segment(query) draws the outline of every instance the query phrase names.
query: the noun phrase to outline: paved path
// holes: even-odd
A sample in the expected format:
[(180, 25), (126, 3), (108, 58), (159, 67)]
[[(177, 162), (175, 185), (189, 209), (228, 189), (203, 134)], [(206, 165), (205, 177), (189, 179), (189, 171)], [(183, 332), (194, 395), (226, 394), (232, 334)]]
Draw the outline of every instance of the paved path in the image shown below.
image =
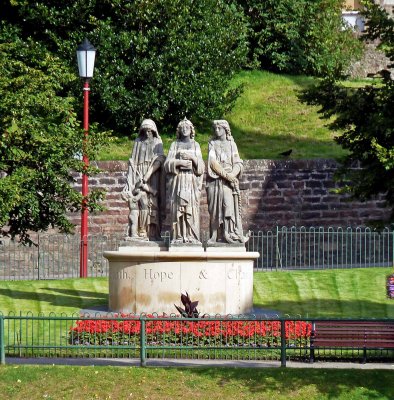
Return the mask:
[[(112, 359), (97, 358), (93, 359), (81, 358), (20, 358), (6, 357), (6, 364), (31, 365), (61, 365), (84, 366), (113, 366), (136, 367), (140, 366), (140, 360), (136, 358), (132, 359), (110, 358)], [(280, 368), (280, 361), (243, 361), (221, 360), (193, 360), (171, 359), (152, 359), (147, 361), (147, 367), (203, 367), (258, 368)], [(364, 370), (377, 369), (394, 370), (394, 363), (366, 363), (366, 364), (347, 362), (319, 362), (311, 363), (287, 361), (287, 368), (303, 368), (322, 369), (326, 368), (337, 369), (359, 369)]]

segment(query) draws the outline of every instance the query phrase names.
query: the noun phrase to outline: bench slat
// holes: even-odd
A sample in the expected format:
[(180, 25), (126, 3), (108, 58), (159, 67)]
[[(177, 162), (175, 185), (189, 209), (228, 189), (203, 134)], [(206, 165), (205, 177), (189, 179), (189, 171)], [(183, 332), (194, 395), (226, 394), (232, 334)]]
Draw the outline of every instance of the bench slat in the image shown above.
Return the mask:
[(371, 321), (363, 322), (341, 321), (320, 321), (315, 323), (311, 338), (311, 345), (314, 347), (341, 347), (364, 348), (394, 348), (394, 323), (376, 322)]

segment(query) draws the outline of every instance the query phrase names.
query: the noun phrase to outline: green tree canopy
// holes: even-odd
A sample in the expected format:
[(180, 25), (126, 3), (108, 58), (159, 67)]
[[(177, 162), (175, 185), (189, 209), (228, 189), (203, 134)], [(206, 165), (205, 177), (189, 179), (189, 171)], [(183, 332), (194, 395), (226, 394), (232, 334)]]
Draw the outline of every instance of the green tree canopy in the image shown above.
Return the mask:
[[(77, 156), (84, 150), (83, 134), (75, 110), (82, 110), (81, 103), (82, 92), (76, 65), (76, 47), (86, 36), (98, 49), (95, 75), (92, 82), (91, 111), (103, 134), (89, 134), (89, 142), (85, 149), (92, 159), (95, 150), (105, 139), (105, 129), (111, 127), (118, 132), (129, 133), (138, 127), (143, 118), (151, 117), (161, 125), (175, 125), (184, 115), (194, 119), (217, 118), (231, 105), (240, 89), (228, 90), (229, 79), (243, 64), (247, 52), (245, 23), (242, 13), (236, 5), (225, 0), (135, 0), (67, 0), (60, 2), (53, 0), (39, 0), (32, 2), (21, 0), (4, 0), (0, 16), (0, 207), (0, 227), (6, 226), (12, 236), (19, 235), (23, 241), (29, 241), (29, 231), (41, 231), (54, 226), (67, 233), (73, 228), (66, 216), (68, 211), (81, 209), (82, 196), (71, 187), (72, 171), (82, 172), (83, 166)], [(102, 192), (92, 192), (87, 202), (90, 208), (97, 208)]]
[[(104, 126), (119, 132), (129, 133), (137, 128), (144, 117), (153, 118), (161, 126), (168, 125), (172, 127), (184, 117), (196, 120), (216, 118), (222, 115), (232, 104), (240, 89), (228, 90), (229, 78), (244, 65), (247, 50), (246, 39), (246, 27), (242, 12), (234, 3), (223, 0), (90, 0), (86, 1), (76, 0), (57, 1), (53, 0), (39, 0), (32, 2), (14, 0), (3, 13), (3, 17), (20, 28), (22, 37), (29, 38), (43, 44), (69, 67), (76, 69), (75, 53), (76, 47), (86, 36), (98, 50), (91, 102), (96, 120)], [(74, 84), (72, 88), (75, 94), (80, 89)]]
[(330, 75), (337, 76), (343, 74), (353, 58), (360, 54), (361, 48), (352, 30), (344, 25), (341, 13), (343, 0), (239, 0), (248, 18), (250, 25), (250, 48), (249, 59), (252, 65), (258, 65), (262, 68), (291, 73), (324, 76)]
[[(75, 156), (82, 152), (83, 133), (74, 110), (74, 97), (64, 94), (64, 88), (76, 80), (75, 74), (67, 69), (60, 59), (32, 40), (21, 41), (18, 37), (18, 32), (3, 23), (0, 27), (0, 153), (0, 227), (7, 226), (7, 232), (13, 236), (19, 235), (22, 241), (29, 241), (29, 232), (44, 230), (50, 227), (56, 227), (65, 232), (70, 232), (73, 227), (66, 217), (66, 212), (81, 209), (82, 195), (71, 187), (72, 171), (82, 171), (82, 163)], [(92, 208), (97, 208), (101, 193), (96, 192), (91, 194), (88, 204)], [(88, 148), (91, 155), (103, 135), (95, 135), (96, 144), (92, 142)]]
[[(337, 142), (349, 152), (339, 172), (338, 179), (345, 185), (342, 191), (362, 200), (367, 200), (381, 194), (385, 199), (387, 204), (393, 211), (389, 220), (394, 221), (394, 81), (388, 74), (379, 82), (359, 88), (350, 88), (331, 79), (326, 80), (305, 95), (306, 100), (313, 104), (321, 105), (322, 116), (335, 119), (330, 126), (335, 129), (340, 129), (345, 132), (336, 138)], [(366, 0), (364, 13), (367, 21), (367, 37), (371, 39), (379, 38), (381, 42), (380, 46), (394, 62), (394, 20), (389, 17), (387, 13), (371, 0)], [(353, 169), (355, 163), (360, 163), (361, 169)]]

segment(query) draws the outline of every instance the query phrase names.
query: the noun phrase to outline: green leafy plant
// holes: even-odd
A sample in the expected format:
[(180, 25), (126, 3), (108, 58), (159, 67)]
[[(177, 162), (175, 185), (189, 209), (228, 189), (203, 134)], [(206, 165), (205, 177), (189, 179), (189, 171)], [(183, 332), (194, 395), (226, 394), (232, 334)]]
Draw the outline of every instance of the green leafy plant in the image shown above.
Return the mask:
[(249, 39), (250, 45), (249, 59), (252, 65), (267, 69), (286, 72), (319, 76), (341, 76), (345, 71), (352, 59), (360, 55), (361, 51), (361, 46), (351, 29), (344, 24), (341, 14), (343, 0), (239, 0), (249, 21), (250, 27)]
[[(394, 128), (394, 80), (387, 74), (378, 82), (358, 88), (350, 88), (333, 79), (327, 79), (305, 93), (304, 98), (309, 104), (320, 105), (322, 116), (326, 118), (331, 118), (330, 128), (344, 131), (335, 140), (350, 153), (345, 158), (337, 176), (338, 180), (344, 184), (340, 191), (363, 201), (381, 196), (392, 211), (389, 221), (376, 221), (378, 225), (394, 221)], [(367, 23), (367, 31), (366, 38), (373, 39), (380, 38), (382, 48), (390, 59), (394, 62), (394, 20), (378, 5), (371, 0), (364, 1), (365, 8), (364, 12)]]
[[(19, 27), (23, 38), (30, 37), (42, 44), (59, 57), (70, 69), (75, 67), (75, 49), (85, 36), (98, 48), (91, 104), (101, 125), (112, 129), (119, 133), (135, 132), (144, 117), (152, 118), (161, 126), (173, 126), (186, 116), (195, 121), (204, 118), (212, 118), (223, 114), (232, 105), (241, 88), (228, 89), (229, 79), (244, 65), (247, 48), (245, 23), (242, 12), (234, 3), (223, 0), (135, 0), (92, 0), (85, 2), (77, 0), (62, 2), (39, 0), (34, 2), (15, 2), (2, 13), (2, 17)], [(70, 87), (76, 95), (78, 87), (70, 82)]]
[[(75, 156), (82, 153), (84, 135), (74, 109), (76, 99), (64, 92), (65, 88), (77, 79), (64, 63), (41, 45), (31, 40), (24, 41), (19, 39), (17, 30), (3, 23), (0, 27), (0, 68), (2, 72), (0, 76), (0, 216), (0, 227), (6, 226), (5, 231), (13, 237), (18, 235), (23, 242), (30, 242), (30, 231), (44, 231), (53, 226), (64, 232), (72, 231), (73, 226), (67, 218), (67, 212), (80, 210), (82, 202), (82, 195), (69, 184), (74, 181), (73, 172), (83, 172), (83, 163)], [(105, 134), (95, 135), (93, 133), (85, 147), (87, 154), (91, 157), (105, 139)], [(87, 200), (89, 209), (100, 209), (99, 201), (103, 198), (103, 192), (97, 191), (91, 193)], [(93, 173), (96, 169), (90, 168), (87, 173)]]

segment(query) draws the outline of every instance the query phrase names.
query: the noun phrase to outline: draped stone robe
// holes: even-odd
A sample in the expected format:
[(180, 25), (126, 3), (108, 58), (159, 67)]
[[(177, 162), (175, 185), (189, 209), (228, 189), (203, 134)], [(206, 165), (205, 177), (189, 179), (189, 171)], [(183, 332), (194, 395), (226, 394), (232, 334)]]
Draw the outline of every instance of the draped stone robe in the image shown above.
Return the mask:
[(161, 171), (160, 167), (163, 163), (165, 159), (162, 142), (161, 138), (154, 137), (150, 140), (138, 137), (135, 141), (132, 153), (128, 163), (127, 180), (123, 192), (132, 195), (137, 183), (141, 181), (148, 170), (155, 164), (159, 164), (159, 169), (151, 175), (147, 183), (149, 187), (149, 192), (143, 191), (143, 196), (138, 208), (148, 211), (148, 218), (146, 222), (146, 226), (138, 226), (139, 230), (147, 231), (148, 236), (152, 236), (149, 230), (149, 225), (157, 225), (157, 232), (154, 232), (154, 236), (159, 236), (161, 217), (160, 215), (163, 190), (164, 186), (164, 181), (161, 176)]
[[(190, 142), (185, 143), (179, 140), (172, 142), (164, 167), (168, 175), (169, 183), (169, 189), (168, 198), (171, 203), (170, 205), (171, 225), (172, 223), (171, 234), (172, 239), (186, 242), (195, 240), (200, 241), (200, 200), (204, 170), (205, 166), (202, 157), (200, 146), (195, 140), (191, 139)], [(197, 157), (197, 166), (193, 165), (191, 170), (180, 168), (176, 164), (180, 157), (180, 152), (187, 152)]]
[(210, 140), (208, 150), (207, 192), (208, 209), (210, 216), (210, 235), (221, 226), (225, 229), (224, 223), (226, 218), (231, 220), (234, 228), (231, 232), (226, 232), (227, 235), (233, 234), (235, 241), (241, 240), (242, 228), (240, 218), (235, 214), (240, 212), (239, 201), (239, 194), (229, 181), (223, 177), (227, 174), (233, 174), (237, 171), (236, 176), (238, 179), (241, 175), (243, 170), (243, 162), (240, 158), (236, 143), (232, 139), (223, 141), (216, 139)]

